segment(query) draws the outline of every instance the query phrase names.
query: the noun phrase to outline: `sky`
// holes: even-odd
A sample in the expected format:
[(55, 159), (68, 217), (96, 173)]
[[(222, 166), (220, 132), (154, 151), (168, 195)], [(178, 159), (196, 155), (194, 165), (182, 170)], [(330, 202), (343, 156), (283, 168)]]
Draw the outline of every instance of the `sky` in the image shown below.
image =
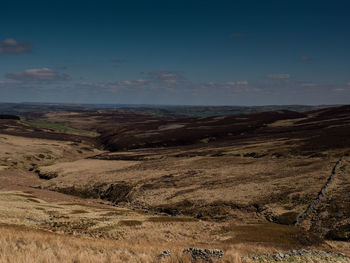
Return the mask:
[(64, 103), (194, 105), (223, 105), (350, 104), (350, 1), (316, 1), (312, 0), (244, 1), (139, 0), (59, 1), (18, 1), (2, 1), (0, 11), (0, 102), (39, 102)]

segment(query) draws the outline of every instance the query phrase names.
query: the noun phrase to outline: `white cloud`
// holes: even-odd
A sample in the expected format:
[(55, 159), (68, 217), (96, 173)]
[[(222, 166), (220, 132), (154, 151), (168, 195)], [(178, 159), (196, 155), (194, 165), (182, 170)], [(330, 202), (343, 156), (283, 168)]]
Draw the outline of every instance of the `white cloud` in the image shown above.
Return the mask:
[(174, 85), (183, 84), (188, 82), (179, 72), (171, 71), (151, 71), (153, 72), (149, 72), (148, 75), (152, 81), (157, 83), (160, 85)]
[(6, 78), (19, 81), (26, 82), (48, 82), (65, 80), (69, 80), (72, 78), (66, 74), (61, 74), (52, 70), (48, 68), (41, 68), (37, 69), (28, 69), (21, 72), (7, 73)]
[(310, 87), (314, 87), (318, 85), (319, 84), (313, 83), (302, 83), (301, 86), (303, 87), (307, 87), (305, 88)]
[(247, 92), (256, 92), (262, 90), (260, 89), (255, 87), (249, 86), (249, 85), (248, 81), (227, 81), (225, 82), (212, 82), (202, 83), (198, 85), (193, 85), (193, 88), (196, 89), (198, 88), (206, 90), (227, 91), (236, 93)]
[(94, 88), (107, 89), (113, 91), (123, 90), (134, 91), (138, 89), (163, 91), (168, 92), (174, 92), (179, 91), (183, 92), (187, 91), (196, 92), (196, 91), (201, 92), (204, 90), (227, 92), (237, 92), (258, 91), (261, 89), (250, 87), (247, 80), (239, 81), (213, 82), (197, 83), (192, 82), (183, 77), (182, 75), (177, 72), (169, 71), (152, 71), (147, 74), (148, 78), (135, 80), (127, 80), (111, 82), (81, 82), (77, 84), (79, 87)]
[(290, 79), (291, 75), (290, 77), (290, 74), (270, 74), (266, 76), (270, 79)]
[(150, 82), (151, 81), (143, 79), (140, 79), (136, 80), (128, 80), (112, 82), (101, 82), (97, 83), (89, 82), (82, 82), (78, 83), (78, 86), (83, 87), (99, 88), (104, 89), (108, 89), (114, 91), (123, 89), (138, 88), (146, 88)]
[(18, 41), (12, 38), (8, 38), (0, 42), (0, 54), (12, 54), (31, 53), (32, 51), (32, 45), (30, 42)]

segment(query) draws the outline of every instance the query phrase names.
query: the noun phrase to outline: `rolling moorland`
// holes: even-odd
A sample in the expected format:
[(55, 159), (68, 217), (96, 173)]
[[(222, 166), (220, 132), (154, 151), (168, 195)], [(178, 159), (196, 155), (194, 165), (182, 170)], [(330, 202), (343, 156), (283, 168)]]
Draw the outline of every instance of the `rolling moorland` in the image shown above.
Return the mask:
[[(23, 258), (38, 262), (190, 262), (194, 261), (233, 262), (350, 262), (350, 176), (350, 106), (314, 107), (305, 106), (245, 108), (235, 112), (234, 107), (180, 108), (117, 108), (112, 109), (62, 105), (1, 105), (0, 124), (0, 262), (23, 262)], [(222, 258), (184, 253), (184, 249), (193, 247), (223, 250)], [(170, 249), (170, 254), (161, 252)]]

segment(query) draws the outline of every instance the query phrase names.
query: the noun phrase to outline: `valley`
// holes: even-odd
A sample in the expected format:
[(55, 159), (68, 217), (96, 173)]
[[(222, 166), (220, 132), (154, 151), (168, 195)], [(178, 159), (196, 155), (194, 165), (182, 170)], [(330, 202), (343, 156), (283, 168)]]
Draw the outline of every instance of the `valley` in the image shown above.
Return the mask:
[[(63, 253), (70, 253), (70, 247), (60, 247), (57, 240), (80, 248), (74, 250), (76, 262), (192, 262), (194, 258), (183, 252), (185, 248), (214, 248), (224, 251), (221, 259), (211, 258), (212, 262), (270, 262), (269, 257), (259, 256), (300, 249), (331, 252), (325, 262), (350, 262), (350, 220), (349, 212), (350, 160), (350, 106), (340, 106), (299, 111), (280, 110), (232, 115), (193, 116), (175, 115), (167, 116), (146, 112), (117, 112), (113, 109), (63, 109), (52, 111), (34, 111), (16, 115), (21, 119), (4, 116), (0, 121), (0, 231), (5, 236), (17, 231), (8, 246), (18, 247), (16, 254), (32, 253), (31, 247), (36, 246), (36, 250), (52, 251), (38, 255), (41, 261), (58, 262)], [(322, 262), (322, 254), (307, 254), (295, 258), (296, 262)], [(158, 257), (164, 250), (171, 250), (171, 256)], [(50, 245), (40, 245), (46, 239)], [(35, 246), (31, 238), (37, 238)]]

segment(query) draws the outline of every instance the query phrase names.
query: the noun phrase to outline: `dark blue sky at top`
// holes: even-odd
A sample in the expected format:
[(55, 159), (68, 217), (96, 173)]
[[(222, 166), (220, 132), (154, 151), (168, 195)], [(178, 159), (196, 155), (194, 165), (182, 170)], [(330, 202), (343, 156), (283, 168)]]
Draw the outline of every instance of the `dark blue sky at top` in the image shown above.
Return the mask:
[(350, 2), (346, 1), (175, 1), (102, 1), (7, 1), (1, 3), (0, 14), (0, 101), (16, 102), (23, 101), (90, 103), (201, 104), (224, 105), (303, 104), (342, 104), (350, 102)]

